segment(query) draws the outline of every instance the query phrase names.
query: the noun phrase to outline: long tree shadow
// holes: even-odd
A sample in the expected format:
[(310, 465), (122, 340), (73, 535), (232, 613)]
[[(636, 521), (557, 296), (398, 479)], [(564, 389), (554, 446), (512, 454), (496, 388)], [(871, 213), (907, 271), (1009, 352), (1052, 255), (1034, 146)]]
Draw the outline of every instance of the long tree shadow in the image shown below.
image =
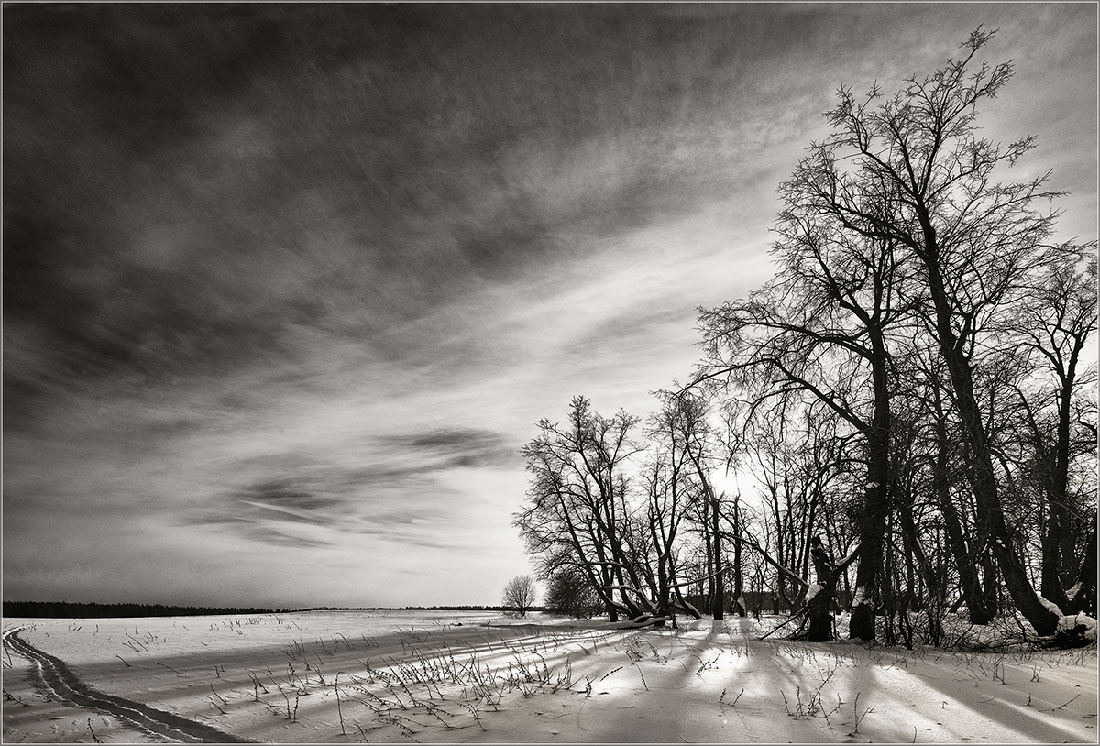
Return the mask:
[[(1062, 715), (1053, 715), (1057, 711), (1066, 713), (1064, 717), (1080, 717), (1067, 710), (1058, 710), (1057, 706), (1045, 711), (1037, 706), (1029, 706), (1024, 703), (1012, 704), (1000, 696), (979, 694), (981, 701), (966, 701), (959, 697), (958, 682), (935, 678), (920, 677), (920, 683), (937, 691), (951, 701), (951, 707), (962, 707), (979, 716), (1018, 733), (1021, 741), (1040, 743), (1082, 741), (1080, 732), (1065, 727), (1057, 721)], [(1095, 715), (1095, 694), (1093, 700), (1093, 715)]]

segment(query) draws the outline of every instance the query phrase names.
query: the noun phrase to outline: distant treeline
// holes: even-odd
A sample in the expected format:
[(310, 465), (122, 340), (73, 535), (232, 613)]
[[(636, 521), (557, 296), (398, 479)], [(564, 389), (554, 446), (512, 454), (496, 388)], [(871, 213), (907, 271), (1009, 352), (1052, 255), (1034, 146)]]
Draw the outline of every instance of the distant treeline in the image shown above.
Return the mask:
[[(399, 610), (376, 607), (359, 608), (339, 607), (316, 607), (297, 609), (218, 608), (202, 607), (188, 607), (124, 603), (118, 604), (47, 602), (3, 601), (3, 616), (7, 618), (111, 618), (144, 617), (263, 614), (320, 611), (354, 611)], [(481, 611), (504, 612), (510, 611), (509, 607), (472, 605), (474, 606), (406, 606), (403, 611)], [(542, 607), (534, 607), (528, 611), (543, 611)]]
[[(510, 607), (494, 606), (484, 606), (476, 605), (474, 606), (432, 606), (428, 607), (412, 606), (405, 607), (405, 610), (427, 611), (488, 611), (501, 612), (511, 610)], [(543, 610), (540, 608), (530, 608), (534, 611)]]
[[(382, 607), (314, 607), (296, 610), (301, 612), (314, 611), (452, 611), (481, 612), (485, 611), (500, 612), (512, 611), (511, 607), (476, 605), (467, 605), (463, 606), (426, 606)], [(530, 607), (528, 611), (544, 611), (543, 607)]]
[(262, 614), (286, 611), (274, 609), (188, 607), (124, 603), (114, 604), (52, 602), (3, 601), (3, 614), (5, 618), (101, 618), (191, 616), (232, 614)]

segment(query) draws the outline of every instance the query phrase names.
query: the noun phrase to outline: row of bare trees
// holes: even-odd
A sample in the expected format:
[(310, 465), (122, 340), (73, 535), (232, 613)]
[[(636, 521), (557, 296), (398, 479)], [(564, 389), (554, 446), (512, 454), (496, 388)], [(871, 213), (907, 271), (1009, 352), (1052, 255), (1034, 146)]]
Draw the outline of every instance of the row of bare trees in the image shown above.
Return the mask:
[[(677, 610), (698, 615), (698, 598), (720, 619), (730, 594), (740, 612), (764, 602), (803, 612), (811, 639), (830, 639), (837, 602), (851, 610), (850, 635), (860, 639), (912, 640), (912, 612), (919, 611), (930, 641), (940, 642), (943, 614), (964, 607), (972, 623), (987, 624), (1002, 610), (1015, 609), (1041, 636), (1053, 635), (1065, 615), (1096, 611), (1096, 409), (1095, 404), (1096, 244), (1058, 240), (1048, 173), (1017, 181), (1000, 180), (1035, 144), (1031, 137), (1005, 145), (978, 136), (976, 106), (998, 94), (1013, 75), (1010, 63), (982, 64), (975, 59), (994, 34), (978, 28), (963, 45), (963, 56), (888, 98), (876, 88), (860, 98), (844, 87), (827, 119), (831, 132), (811, 148), (779, 190), (783, 206), (775, 225), (775, 278), (743, 299), (700, 311), (703, 357), (689, 386), (659, 393), (659, 410), (643, 424), (623, 412), (605, 419), (581, 396), (573, 400), (567, 425), (539, 422), (539, 435), (523, 450), (532, 476), (528, 502), (515, 519), (545, 580), (564, 572), (594, 592), (609, 615), (663, 619)], [(738, 474), (740, 490), (715, 489), (716, 476)]]
[[(544, 420), (539, 423), (539, 435), (522, 450), (532, 476), (528, 502), (515, 518), (541, 577), (552, 584), (561, 576), (574, 578), (592, 590), (613, 622), (621, 616), (665, 618), (675, 609), (698, 616), (699, 612), (685, 597), (685, 587), (709, 578), (711, 588), (721, 588), (721, 503), (710, 482), (717, 452), (701, 398), (693, 395), (664, 394), (664, 406), (641, 427), (638, 419), (621, 411), (609, 418), (594, 412), (587, 398), (574, 397), (565, 425)], [(684, 547), (702, 545), (709, 559), (707, 578), (684, 576)], [(634, 431), (643, 429), (647, 443), (640, 445)], [(685, 541), (684, 535), (694, 530), (694, 541)], [(720, 616), (723, 603), (714, 605)]]

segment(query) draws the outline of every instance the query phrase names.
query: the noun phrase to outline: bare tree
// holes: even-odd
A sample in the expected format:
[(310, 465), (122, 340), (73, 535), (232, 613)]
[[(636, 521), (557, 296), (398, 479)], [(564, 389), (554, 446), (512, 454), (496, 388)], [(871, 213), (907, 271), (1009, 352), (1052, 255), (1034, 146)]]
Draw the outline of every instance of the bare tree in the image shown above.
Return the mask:
[(549, 610), (557, 613), (568, 614), (576, 618), (590, 618), (602, 610), (600, 599), (588, 584), (582, 573), (573, 567), (565, 566), (555, 572), (549, 579), (544, 605)]
[(680, 421), (684, 415), (681, 400), (668, 392), (659, 392), (662, 408), (648, 419), (647, 432), (650, 442), (649, 457), (645, 465), (642, 481), (646, 492), (646, 511), (647, 543), (651, 557), (643, 557), (643, 565), (656, 605), (657, 616), (668, 617), (678, 607), (698, 617), (698, 612), (684, 601), (678, 580), (680, 565), (677, 549), (682, 537), (680, 531), (698, 494), (699, 487), (691, 477), (687, 443), (683, 435)]
[(928, 492), (933, 498), (944, 533), (944, 542), (957, 576), (958, 588), (972, 624), (988, 624), (994, 617), (996, 603), (995, 572), (989, 549), (989, 537), (985, 522), (976, 519), (973, 495), (966, 478), (965, 436), (951, 403), (951, 390), (945, 364), (936, 350), (921, 347), (904, 356), (903, 397), (899, 397), (913, 423), (919, 422), (918, 441), (911, 459), (924, 470)]
[(1022, 414), (1025, 435), (1021, 440), (1030, 445), (1037, 478), (1044, 495), (1045, 518), (1041, 538), (1041, 594), (1068, 614), (1084, 610), (1093, 611), (1096, 583), (1094, 555), (1076, 553), (1074, 538), (1095, 531), (1095, 522), (1088, 521), (1093, 510), (1082, 505), (1073, 492), (1073, 464), (1084, 457), (1089, 472), (1095, 466), (1096, 432), (1087, 425), (1096, 418), (1081, 411), (1095, 405), (1092, 397), (1081, 397), (1081, 389), (1096, 382), (1096, 369), (1080, 358), (1090, 337), (1095, 334), (1097, 321), (1097, 263), (1095, 243), (1087, 246), (1063, 245), (1048, 251), (1045, 266), (1012, 321), (1016, 332), (1008, 337), (1011, 344), (1038, 361), (1032, 377), (1038, 379), (1026, 391), (1022, 385), (1015, 388)]
[(990, 434), (976, 389), (975, 362), (1001, 313), (1027, 292), (1027, 281), (1041, 264), (1044, 243), (1052, 233), (1056, 213), (1039, 211), (1037, 204), (1055, 195), (1044, 188), (1049, 174), (1022, 182), (996, 183), (994, 169), (1010, 166), (1035, 146), (1030, 136), (1005, 146), (977, 136), (976, 105), (996, 95), (1012, 76), (1012, 63), (976, 65), (974, 58), (994, 34), (978, 28), (962, 46), (964, 56), (922, 79), (911, 78), (902, 91), (887, 99), (876, 86), (862, 99), (847, 88), (840, 89), (838, 105), (826, 116), (834, 132), (803, 161), (791, 184), (801, 205), (845, 230), (873, 241), (887, 241), (916, 261), (922, 281), (907, 288), (913, 298), (927, 303), (926, 326), (946, 366), (951, 386), (952, 402), (962, 424), (968, 480), (976, 502), (977, 516), (1014, 603), (1041, 635), (1055, 632), (1059, 616), (1034, 589), (1006, 518), (995, 467)]
[(808, 396), (831, 410), (863, 438), (866, 468), (862, 509), (856, 514), (861, 536), (851, 637), (874, 640), (874, 605), (882, 564), (883, 529), (889, 508), (892, 473), (890, 461), (890, 357), (888, 334), (909, 309), (897, 301), (897, 288), (904, 280), (905, 264), (898, 259), (892, 240), (872, 240), (819, 219), (813, 208), (802, 205), (800, 179), (808, 164), (804, 162), (781, 190), (786, 205), (779, 222), (780, 239), (774, 252), (781, 266), (778, 277), (744, 302), (728, 303), (700, 315), (707, 359), (698, 379), (724, 380), (756, 392), (757, 406), (772, 397)]
[(602, 601), (611, 621), (624, 614), (631, 618), (655, 611), (642, 582), (631, 537), (635, 528), (628, 494), (630, 482), (627, 469), (630, 457), (640, 450), (629, 438), (637, 419), (621, 411), (609, 419), (593, 411), (587, 398), (577, 396), (571, 402), (568, 422), (563, 427), (544, 419), (539, 424), (540, 434), (523, 449), (531, 477), (528, 493), (529, 501), (513, 518), (526, 542), (529, 553), (540, 558), (540, 575), (547, 580), (564, 562), (582, 574)]
[(525, 616), (526, 612), (534, 605), (536, 598), (536, 588), (534, 579), (529, 575), (514, 576), (505, 586), (502, 596), (502, 606), (513, 611), (519, 616)]

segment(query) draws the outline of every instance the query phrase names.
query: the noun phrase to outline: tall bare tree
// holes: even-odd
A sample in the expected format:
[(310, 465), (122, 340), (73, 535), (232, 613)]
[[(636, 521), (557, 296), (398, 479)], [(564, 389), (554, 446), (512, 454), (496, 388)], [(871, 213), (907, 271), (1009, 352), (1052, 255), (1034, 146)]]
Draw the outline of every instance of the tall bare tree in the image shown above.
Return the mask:
[[(851, 634), (854, 638), (874, 639), (874, 604), (882, 563), (882, 532), (890, 502), (890, 357), (888, 336), (909, 310), (898, 299), (897, 289), (905, 280), (906, 264), (899, 260), (892, 239), (872, 239), (834, 224), (803, 203), (801, 178), (817, 157), (812, 155), (796, 169), (794, 179), (780, 187), (784, 203), (777, 227), (780, 238), (774, 251), (780, 269), (776, 279), (745, 301), (729, 303), (699, 315), (707, 358), (698, 380), (725, 379), (760, 391), (759, 400), (798, 392), (816, 399), (861, 434), (865, 448), (866, 472), (863, 503), (859, 516), (861, 542)], [(888, 199), (877, 208), (883, 212), (892, 208)]]
[(887, 99), (877, 87), (859, 98), (848, 87), (840, 90), (837, 105), (826, 115), (833, 132), (804, 159), (790, 184), (793, 199), (845, 231), (892, 244), (912, 257), (920, 268), (920, 285), (911, 290), (928, 303), (927, 326), (948, 369), (953, 404), (963, 425), (969, 479), (977, 504), (977, 518), (990, 534), (990, 545), (1013, 601), (1041, 635), (1055, 632), (1060, 617), (1037, 595), (1005, 518), (988, 431), (975, 387), (974, 362), (992, 322), (1027, 289), (1027, 280), (1040, 265), (1045, 241), (1052, 235), (1055, 213), (1040, 211), (1039, 204), (1054, 194), (1045, 188), (1049, 174), (1018, 182), (995, 182), (996, 168), (1013, 164), (1035, 146), (1030, 136), (1004, 146), (977, 136), (976, 105), (996, 95), (1013, 75), (1011, 63), (977, 64), (975, 57), (994, 34), (978, 28), (962, 46), (963, 55), (923, 79), (911, 78), (902, 91)]

